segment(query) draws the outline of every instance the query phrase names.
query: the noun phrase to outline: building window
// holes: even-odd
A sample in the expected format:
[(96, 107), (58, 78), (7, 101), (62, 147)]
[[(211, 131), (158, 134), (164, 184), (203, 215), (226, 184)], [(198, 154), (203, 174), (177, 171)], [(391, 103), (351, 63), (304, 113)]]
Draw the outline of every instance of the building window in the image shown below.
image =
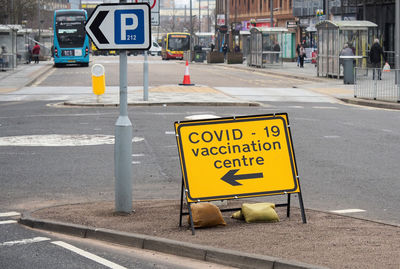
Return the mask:
[(280, 2), (279, 7), (282, 8), (282, 0), (280, 0)]

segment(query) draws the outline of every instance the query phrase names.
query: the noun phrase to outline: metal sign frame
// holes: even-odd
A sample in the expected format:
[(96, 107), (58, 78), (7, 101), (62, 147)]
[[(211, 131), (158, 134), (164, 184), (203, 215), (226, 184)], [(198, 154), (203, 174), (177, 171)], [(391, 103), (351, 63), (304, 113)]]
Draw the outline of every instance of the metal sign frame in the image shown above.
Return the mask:
[[(110, 4), (98, 4), (87, 21), (85, 26), (85, 30), (97, 49), (102, 50), (149, 50), (152, 44), (151, 31), (151, 9), (149, 3), (128, 3)], [(122, 40), (122, 35), (121, 31), (122, 25), (117, 29), (115, 14), (109, 15), (110, 12), (119, 13), (116, 15), (121, 16), (127, 15), (122, 13), (131, 13), (135, 14), (138, 25), (134, 29), (125, 24), (126, 32), (130, 31), (132, 33), (139, 27), (143, 30), (138, 38), (137, 42), (129, 42), (132, 41), (136, 41), (136, 35), (132, 34), (129, 39)], [(119, 30), (120, 36), (117, 41), (116, 34)], [(133, 25), (135, 20), (132, 18), (126, 18), (131, 20)], [(101, 27), (107, 27), (106, 31), (102, 31)], [(134, 11), (140, 12), (139, 17)], [(140, 16), (142, 19), (138, 20)]]
[[(277, 204), (276, 207), (287, 206), (287, 217), (290, 217), (290, 194), (295, 192), (298, 196), (303, 223), (306, 223), (306, 219), (296, 162), (291, 135), (289, 121), (287, 113), (257, 115), (200, 120), (175, 122), (175, 129), (182, 174), (181, 197), (180, 220), (180, 226), (182, 226), (182, 215), (190, 215), (191, 226), (193, 235), (195, 233), (191, 213), (191, 203), (220, 200), (245, 198), (276, 195), (287, 195), (287, 202), (283, 204)], [(282, 135), (286, 145), (284, 145), (288, 151), (288, 156), (283, 162), (289, 161), (291, 165), (284, 164), (283, 169), (290, 170), (283, 172), (286, 178), (284, 182), (286, 188), (280, 188), (262, 189), (257, 191), (247, 192), (240, 192), (246, 189), (245, 185), (248, 179), (261, 179), (266, 177), (271, 181), (269, 170), (275, 170), (264, 167), (260, 172), (243, 174), (239, 172), (236, 176), (237, 169), (229, 170), (221, 179), (219, 175), (214, 176), (209, 174), (214, 170), (209, 171), (204, 167), (204, 163), (196, 163), (191, 159), (189, 167), (186, 163), (185, 154), (184, 150), (189, 151), (184, 143), (190, 143), (184, 139), (190, 139), (186, 132), (182, 132), (182, 128), (187, 128), (198, 137), (197, 131), (202, 129), (189, 129), (194, 128), (213, 127), (217, 128), (220, 139), (223, 133), (217, 127), (226, 128), (225, 132), (229, 132), (227, 125), (233, 125), (229, 128), (236, 128), (243, 124), (262, 124), (272, 122), (280, 122), (284, 130), (276, 136)], [(206, 195), (194, 197), (193, 194), (194, 190), (192, 185), (199, 187), (199, 185), (193, 184), (192, 180), (200, 180), (195, 173), (188, 170), (200, 165), (206, 174), (202, 173), (201, 177), (206, 178), (212, 178), (200, 184), (206, 184), (209, 189), (210, 181), (221, 180), (233, 186), (227, 186), (228, 192), (238, 187), (239, 191), (236, 193), (224, 193), (223, 188), (214, 187), (213, 192), (221, 192), (221, 195)], [(188, 212), (183, 212), (183, 201), (185, 195), (188, 206)], [(257, 183), (253, 189), (261, 187), (271, 188)], [(238, 210), (238, 208), (222, 210), (227, 211)], [(256, 135), (256, 130), (249, 135)], [(228, 153), (225, 157), (231, 157)], [(274, 178), (275, 182), (280, 180)], [(284, 149), (282, 154), (286, 154)], [(197, 194), (202, 193), (197, 190)], [(190, 179), (191, 175), (194, 179)], [(222, 183), (218, 181), (218, 184)]]

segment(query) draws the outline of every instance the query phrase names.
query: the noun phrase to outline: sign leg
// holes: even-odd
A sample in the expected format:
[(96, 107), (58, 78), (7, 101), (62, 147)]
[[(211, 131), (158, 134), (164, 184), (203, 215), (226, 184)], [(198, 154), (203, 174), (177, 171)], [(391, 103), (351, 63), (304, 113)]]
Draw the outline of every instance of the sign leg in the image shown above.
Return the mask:
[(301, 190), (298, 194), (299, 202), (301, 211), (302, 219), (303, 223), (307, 223), (306, 218), (304, 206), (302, 196)]
[(179, 227), (182, 227), (182, 223), (183, 209), (183, 202), (184, 188), (184, 184), (183, 179), (182, 177), (181, 193), (180, 208), (180, 216)]
[(192, 231), (192, 235), (195, 235), (195, 230), (193, 221), (191, 207), (191, 203), (188, 203), (188, 208), (190, 220), (191, 229)]
[(287, 202), (287, 216), (289, 219), (290, 215), (290, 207), (291, 195), (292, 194), (288, 193)]

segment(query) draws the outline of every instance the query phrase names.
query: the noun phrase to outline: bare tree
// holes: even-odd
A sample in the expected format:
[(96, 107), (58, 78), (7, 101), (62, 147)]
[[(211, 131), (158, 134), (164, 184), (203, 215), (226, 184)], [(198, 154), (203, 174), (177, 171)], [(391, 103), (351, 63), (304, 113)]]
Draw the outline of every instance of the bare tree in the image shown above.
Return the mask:
[(36, 15), (38, 6), (37, 1), (25, 0), (0, 0), (0, 7), (2, 7), (0, 10), (0, 24), (22, 24), (23, 21), (31, 21)]

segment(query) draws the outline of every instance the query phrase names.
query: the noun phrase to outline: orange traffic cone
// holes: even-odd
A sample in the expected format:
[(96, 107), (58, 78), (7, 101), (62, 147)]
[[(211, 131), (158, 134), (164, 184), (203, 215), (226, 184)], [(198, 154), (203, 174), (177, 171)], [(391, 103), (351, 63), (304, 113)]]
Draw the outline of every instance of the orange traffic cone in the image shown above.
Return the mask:
[(191, 84), (189, 70), (189, 65), (187, 59), (186, 61), (186, 65), (185, 72), (184, 76), (183, 83), (178, 84), (180, 85), (187, 86), (192, 86), (195, 84)]

